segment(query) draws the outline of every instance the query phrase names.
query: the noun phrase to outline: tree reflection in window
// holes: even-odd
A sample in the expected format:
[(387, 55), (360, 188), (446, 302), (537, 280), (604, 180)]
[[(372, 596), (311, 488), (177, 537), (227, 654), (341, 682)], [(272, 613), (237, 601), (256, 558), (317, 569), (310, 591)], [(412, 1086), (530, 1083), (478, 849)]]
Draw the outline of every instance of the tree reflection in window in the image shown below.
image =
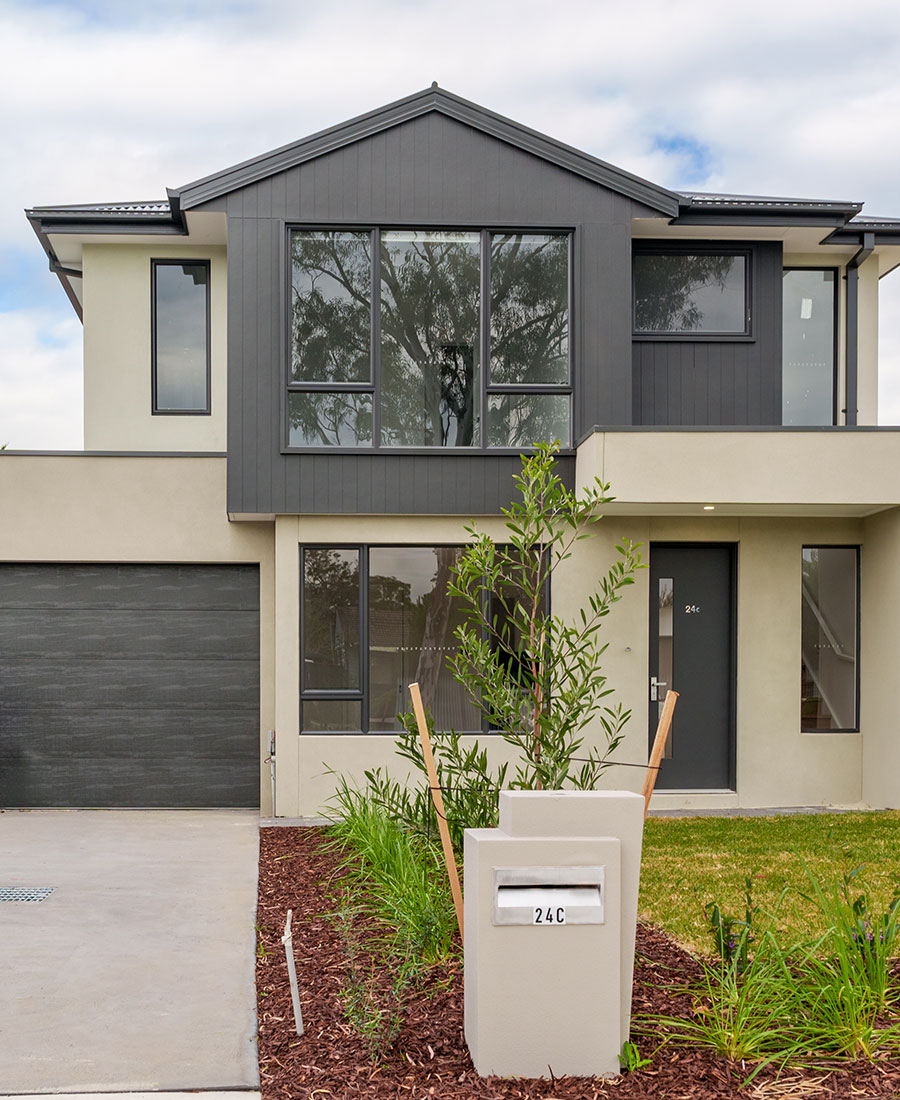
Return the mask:
[(415, 231), (383, 232), (381, 239), (381, 399), (382, 441), (385, 445), (468, 446), (478, 442), (478, 395), (480, 388), (478, 353), (479, 328), (480, 238), (479, 233)]
[(291, 236), (292, 287), (291, 333), (291, 379), (296, 382), (323, 383), (367, 382), (370, 378), (370, 342), (371, 282), (370, 234), (366, 233), (312, 232), (294, 232)]
[[(291, 447), (531, 447), (548, 438), (569, 445), (571, 405), (569, 381), (569, 235), (413, 229), (354, 232), (292, 230), (291, 235), (290, 383), (287, 402), (288, 440)], [(487, 432), (483, 430), (481, 346), (490, 345), (491, 367)], [(481, 299), (482, 270), (490, 265), (490, 304), (485, 316)]]
[(634, 256), (634, 328), (636, 333), (708, 333), (741, 334), (747, 330), (746, 297), (746, 257), (742, 255), (637, 252)]
[(351, 447), (371, 445), (373, 439), (372, 394), (345, 391), (331, 392), (308, 392), (293, 392), (288, 395), (289, 441), (291, 446), (334, 446)]
[(491, 239), (491, 383), (500, 385), (565, 383), (568, 379), (568, 240), (566, 236), (538, 234), (494, 234)]

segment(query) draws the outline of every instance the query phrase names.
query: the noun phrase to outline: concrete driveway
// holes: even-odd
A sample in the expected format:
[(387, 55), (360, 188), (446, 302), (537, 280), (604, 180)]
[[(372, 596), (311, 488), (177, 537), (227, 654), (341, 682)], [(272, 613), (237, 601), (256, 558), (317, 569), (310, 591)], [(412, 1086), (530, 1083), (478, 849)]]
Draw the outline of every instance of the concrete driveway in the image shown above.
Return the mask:
[(11, 887), (54, 887), (43, 901), (0, 901), (0, 1094), (40, 1092), (169, 1091), (258, 1088), (254, 970), (258, 835), (255, 811), (12, 811), (0, 812), (0, 892)]

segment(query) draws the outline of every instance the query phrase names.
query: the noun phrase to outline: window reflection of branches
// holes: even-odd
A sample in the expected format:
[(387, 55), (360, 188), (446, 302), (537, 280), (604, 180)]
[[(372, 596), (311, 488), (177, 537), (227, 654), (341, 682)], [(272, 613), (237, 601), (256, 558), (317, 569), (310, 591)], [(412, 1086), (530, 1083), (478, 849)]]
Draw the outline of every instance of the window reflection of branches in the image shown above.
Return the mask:
[(385, 445), (469, 446), (477, 442), (477, 405), (480, 383), (478, 357), (480, 280), (480, 236), (475, 233), (412, 232), (382, 233), (381, 256), (381, 392), (382, 440)]
[[(291, 236), (290, 363), (288, 405), (289, 445), (295, 447), (531, 447), (546, 439), (570, 440), (569, 342), (569, 234), (522, 234), (419, 230), (352, 232), (293, 230)], [(488, 313), (482, 311), (481, 282), (484, 264), (491, 268)], [(480, 351), (484, 340), (491, 349), (491, 379), (484, 379)], [(482, 403), (486, 381), (488, 400), (486, 433)], [(373, 309), (372, 289), (375, 279), (377, 307)], [(372, 241), (381, 242), (373, 255)]]
[(705, 332), (744, 333), (746, 326), (745, 295), (746, 258), (730, 254), (705, 254), (637, 252), (634, 257), (634, 328), (637, 333), (676, 333)]

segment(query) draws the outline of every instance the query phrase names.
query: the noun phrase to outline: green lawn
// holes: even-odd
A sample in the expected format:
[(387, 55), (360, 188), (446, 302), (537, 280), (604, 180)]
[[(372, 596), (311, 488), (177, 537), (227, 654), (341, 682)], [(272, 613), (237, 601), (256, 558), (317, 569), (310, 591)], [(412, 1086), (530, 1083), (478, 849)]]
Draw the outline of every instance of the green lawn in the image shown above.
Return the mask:
[(743, 917), (745, 878), (751, 875), (757, 927), (764, 927), (787, 887), (773, 926), (789, 938), (816, 933), (813, 908), (800, 894), (809, 886), (803, 861), (824, 881), (833, 881), (862, 864), (874, 898), (883, 906), (900, 887), (900, 811), (817, 815), (795, 815), (766, 818), (649, 818), (645, 828), (639, 909), (642, 918), (662, 928), (689, 949), (709, 954), (713, 946), (703, 908), (715, 900), (727, 915)]

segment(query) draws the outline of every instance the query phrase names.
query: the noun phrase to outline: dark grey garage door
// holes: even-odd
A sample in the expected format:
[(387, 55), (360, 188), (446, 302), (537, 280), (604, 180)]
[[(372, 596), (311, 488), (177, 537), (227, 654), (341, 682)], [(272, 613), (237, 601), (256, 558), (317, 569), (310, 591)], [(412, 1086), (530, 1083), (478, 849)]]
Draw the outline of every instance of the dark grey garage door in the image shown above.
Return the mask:
[(256, 807), (259, 801), (259, 583), (257, 566), (0, 564), (0, 806), (159, 807)]

